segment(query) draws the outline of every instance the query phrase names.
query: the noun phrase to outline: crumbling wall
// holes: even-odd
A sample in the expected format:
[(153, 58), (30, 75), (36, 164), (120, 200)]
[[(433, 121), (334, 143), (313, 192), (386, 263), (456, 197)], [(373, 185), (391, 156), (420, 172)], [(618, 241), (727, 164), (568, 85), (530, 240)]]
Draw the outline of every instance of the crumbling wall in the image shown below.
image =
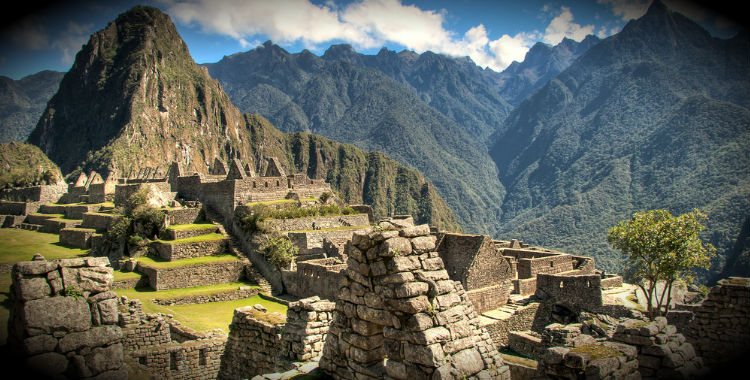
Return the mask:
[(553, 347), (548, 349), (539, 362), (538, 371), (543, 378), (564, 379), (576, 380), (581, 379), (607, 379), (620, 380), (641, 378), (638, 368), (637, 351), (633, 346), (612, 342), (602, 342), (579, 347)]
[(509, 379), (509, 371), (487, 333), (479, 324), (479, 320), (461, 284), (450, 280), (441, 258), (435, 250), (435, 236), (429, 235), (429, 225), (420, 225), (399, 230), (380, 231), (364, 234), (355, 233), (347, 253), (348, 257), (345, 282), (337, 299), (333, 322), (329, 330), (319, 367), (335, 378), (347, 379), (364, 377), (380, 379), (435, 378), (464, 378), (485, 377)]
[(712, 287), (706, 298), (700, 305), (694, 308), (694, 317), (683, 332), (688, 341), (692, 343), (697, 352), (706, 362), (707, 366), (716, 367), (741, 360), (748, 351), (750, 344), (750, 281), (746, 278), (729, 278), (719, 282), (718, 286)]
[(259, 305), (251, 306), (235, 309), (218, 379), (251, 378), (256, 375), (284, 371), (294, 367), (297, 362), (309, 361), (320, 356), (323, 349), (325, 337), (328, 331), (335, 305), (332, 301), (322, 300), (318, 297), (310, 297), (289, 304), (286, 316), (275, 313), (267, 313), (265, 308)]
[(106, 258), (82, 258), (48, 261), (36, 255), (34, 261), (20, 262), (14, 265), (12, 272), (11, 302), (8, 331), (8, 343), (14, 353), (22, 355), (23, 362), (29, 370), (51, 377), (70, 378), (94, 377), (118, 379), (124, 379), (128, 377), (123, 362), (122, 332), (118, 324), (118, 301), (115, 293), (108, 290), (113, 278), (112, 270)]
[(686, 341), (684, 336), (678, 332), (674, 325), (669, 325), (665, 317), (656, 317), (652, 322), (646, 322), (635, 320), (626, 320), (618, 325), (613, 336), (613, 340), (631, 345), (637, 348), (639, 370), (643, 377), (665, 379), (680, 379), (693, 378), (704, 374), (703, 360), (696, 354), (692, 345)]
[(338, 290), (340, 282), (344, 277), (342, 270), (346, 269), (346, 264), (341, 263), (337, 258), (325, 258), (323, 259), (310, 260), (297, 263), (296, 271), (282, 271), (285, 290), (287, 294), (302, 298), (316, 296), (330, 300), (335, 300), (338, 295)]

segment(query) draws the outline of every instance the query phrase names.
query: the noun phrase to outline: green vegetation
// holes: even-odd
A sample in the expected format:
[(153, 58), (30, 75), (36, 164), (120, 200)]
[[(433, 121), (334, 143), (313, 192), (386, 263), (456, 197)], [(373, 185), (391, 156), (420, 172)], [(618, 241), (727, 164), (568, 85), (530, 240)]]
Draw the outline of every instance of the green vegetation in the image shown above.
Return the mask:
[(173, 290), (155, 291), (150, 288), (128, 289), (119, 289), (113, 290), (120, 296), (126, 296), (131, 299), (140, 299), (145, 313), (158, 313), (171, 314), (179, 321), (188, 327), (200, 331), (215, 329), (220, 329), (228, 334), (228, 327), (231, 322), (235, 308), (257, 304), (260, 304), (267, 308), (269, 312), (276, 312), (286, 315), (286, 309), (285, 305), (266, 300), (258, 296), (237, 300), (202, 304), (186, 305), (162, 306), (152, 302), (153, 299), (167, 299), (185, 296), (206, 295), (216, 294), (234, 290), (241, 286), (255, 286), (244, 282), (234, 282), (230, 283)]
[(133, 258), (141, 264), (149, 267), (158, 268), (170, 268), (190, 266), (200, 265), (214, 263), (221, 263), (241, 260), (238, 257), (230, 254), (224, 254), (222, 255), (217, 255), (197, 257), (173, 261), (167, 261), (146, 256)]
[(36, 146), (28, 144), (15, 142), (9, 143), (0, 143), (0, 188), (12, 186), (20, 187), (29, 186), (36, 184), (54, 184), (63, 178), (59, 168)]
[(273, 209), (263, 205), (251, 206), (249, 215), (238, 215), (245, 230), (249, 232), (254, 232), (259, 231), (268, 232), (263, 226), (263, 221), (270, 219), (290, 219), (319, 216), (348, 215), (358, 213), (350, 207), (340, 207), (334, 204), (324, 204), (310, 207), (299, 207), (292, 205), (279, 209)]
[(189, 224), (175, 225), (171, 225), (166, 229), (178, 231), (194, 230), (211, 229), (216, 228), (216, 227), (217, 226), (212, 223), (201, 223), (199, 224)]
[(34, 254), (39, 253), (49, 260), (78, 257), (87, 255), (89, 250), (85, 249), (71, 248), (64, 246), (59, 243), (59, 236), (55, 234), (44, 233), (19, 229), (8, 229), (4, 228), (0, 230), (0, 263), (12, 263), (31, 260)]
[[(682, 280), (692, 282), (692, 270), (697, 267), (707, 268), (716, 249), (710, 244), (704, 244), (698, 236), (699, 232), (706, 228), (701, 223), (707, 216), (698, 210), (675, 217), (665, 210), (650, 210), (636, 213), (629, 220), (623, 221), (608, 230), (607, 241), (628, 257), (628, 268), (624, 275), (626, 279), (637, 284), (647, 297), (647, 305), (649, 316), (666, 315), (671, 301), (672, 286), (677, 281)], [(659, 282), (664, 285), (660, 296), (655, 293)], [(656, 306), (651, 300), (656, 295)]]
[(272, 233), (270, 234), (264, 234), (259, 237), (260, 241), (259, 250), (268, 261), (280, 268), (288, 268), (300, 249), (287, 238), (277, 233)]
[(146, 239), (154, 239), (165, 226), (165, 211), (148, 205), (148, 201), (151, 195), (149, 187), (142, 187), (127, 199), (122, 207), (116, 210), (117, 217), (112, 223), (104, 235), (109, 242), (115, 244), (122, 244), (126, 242), (132, 245), (141, 246), (147, 243)]

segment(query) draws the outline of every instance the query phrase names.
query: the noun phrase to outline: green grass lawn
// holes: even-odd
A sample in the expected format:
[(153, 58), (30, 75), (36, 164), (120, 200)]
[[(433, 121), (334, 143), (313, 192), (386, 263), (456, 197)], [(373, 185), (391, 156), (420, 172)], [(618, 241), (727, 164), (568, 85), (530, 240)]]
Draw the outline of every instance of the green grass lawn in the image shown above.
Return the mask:
[(172, 225), (168, 227), (166, 229), (178, 231), (191, 230), (211, 229), (216, 227), (217, 226), (212, 223), (202, 223), (198, 224), (188, 224)]
[(241, 260), (236, 256), (228, 254), (223, 255), (217, 255), (198, 257), (173, 261), (167, 261), (145, 256), (134, 258), (140, 264), (154, 268), (170, 268), (205, 264), (212, 263), (219, 263), (235, 261)]
[(59, 235), (55, 234), (11, 228), (2, 228), (0, 231), (0, 263), (12, 263), (31, 260), (35, 253), (39, 253), (49, 260), (56, 259), (71, 258), (84, 256), (90, 251), (86, 249), (72, 248), (64, 246), (59, 243)]
[(190, 295), (210, 295), (235, 290), (241, 286), (258, 286), (243, 282), (234, 282), (230, 283), (181, 289), (175, 289), (156, 292), (150, 288), (113, 290), (120, 296), (124, 295), (131, 299), (140, 299), (145, 313), (158, 313), (171, 314), (183, 324), (198, 331), (220, 329), (228, 334), (228, 327), (232, 320), (234, 308), (261, 304), (268, 309), (268, 312), (277, 312), (285, 315), (287, 309), (286, 305), (266, 300), (258, 296), (233, 301), (217, 302), (203, 304), (163, 306), (150, 302), (154, 299), (167, 299)]

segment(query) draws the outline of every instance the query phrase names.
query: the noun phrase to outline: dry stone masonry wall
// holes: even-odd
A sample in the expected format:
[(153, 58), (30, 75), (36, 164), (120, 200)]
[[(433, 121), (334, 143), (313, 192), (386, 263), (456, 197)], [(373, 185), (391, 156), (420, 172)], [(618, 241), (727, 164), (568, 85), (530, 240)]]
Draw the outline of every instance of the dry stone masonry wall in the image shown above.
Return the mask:
[(319, 367), (337, 379), (367, 378), (384, 379), (405, 379), (409, 378), (428, 379), (485, 378), (508, 379), (510, 375), (508, 366), (504, 364), (488, 333), (480, 327), (477, 315), (461, 284), (450, 279), (441, 258), (435, 250), (436, 237), (431, 235), (429, 226), (423, 225), (388, 231), (391, 223), (381, 223), (376, 230), (368, 234), (355, 233), (347, 253), (348, 258), (345, 281), (336, 303), (336, 308)]
[(8, 342), (13, 352), (23, 354), (26, 367), (47, 376), (61, 378), (79, 378), (94, 377), (116, 379), (127, 379), (127, 372), (123, 364), (122, 332), (118, 324), (118, 302), (116, 294), (108, 290), (113, 278), (112, 270), (106, 258), (82, 258), (48, 261), (36, 254), (34, 261), (16, 263), (13, 268)]

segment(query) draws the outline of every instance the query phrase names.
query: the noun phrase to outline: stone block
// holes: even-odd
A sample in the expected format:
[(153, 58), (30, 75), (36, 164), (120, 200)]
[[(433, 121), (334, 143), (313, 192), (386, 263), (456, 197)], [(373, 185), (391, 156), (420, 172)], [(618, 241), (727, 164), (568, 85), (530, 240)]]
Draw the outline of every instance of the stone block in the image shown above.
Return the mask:
[(58, 340), (52, 336), (47, 334), (43, 334), (24, 339), (23, 344), (24, 350), (27, 355), (34, 355), (46, 352), (50, 352), (54, 351), (58, 344)]
[(414, 256), (398, 256), (386, 261), (386, 269), (391, 272), (404, 272), (411, 271), (417, 269), (421, 269), (421, 263), (418, 257)]
[(411, 282), (396, 286), (394, 290), (396, 298), (406, 298), (421, 295), (427, 294), (429, 287), (428, 283), (420, 282)]
[(34, 277), (26, 279), (20, 279), (15, 282), (17, 290), (17, 294), (22, 301), (26, 301), (43, 298), (49, 296), (51, 293), (51, 288), (44, 277)]
[(115, 326), (97, 326), (86, 331), (70, 333), (61, 338), (59, 342), (59, 350), (64, 353), (86, 347), (90, 348), (103, 346), (118, 342), (122, 339), (122, 332), (120, 328)]
[(453, 354), (453, 365), (461, 372), (465, 375), (468, 376), (478, 373), (484, 369), (484, 363), (480, 354), (476, 349), (472, 347)]
[(418, 253), (422, 253), (429, 252), (435, 250), (436, 246), (436, 236), (420, 236), (412, 239), (411, 240), (412, 247), (414, 252)]
[(418, 237), (425, 236), (430, 234), (430, 228), (428, 224), (423, 224), (421, 225), (413, 226), (405, 228), (400, 231), (399, 235), (403, 237), (412, 238)]
[(114, 344), (104, 348), (100, 347), (94, 348), (89, 354), (85, 356), (87, 367), (95, 374), (99, 374), (106, 371), (117, 370), (122, 366), (123, 360), (123, 345), (118, 343), (119, 344)]
[(425, 346), (421, 345), (408, 344), (404, 350), (404, 356), (406, 361), (427, 366), (435, 366), (439, 365), (444, 361), (445, 357), (444, 351), (439, 343)]
[(88, 303), (84, 298), (68, 297), (53, 297), (48, 298), (33, 300), (26, 302), (23, 307), (23, 315), (26, 322), (27, 333), (32, 336), (44, 333), (51, 333), (55, 331), (84, 331), (91, 327), (91, 316)]
[(58, 268), (58, 264), (54, 262), (44, 261), (25, 261), (23, 262), (19, 262), (14, 265), (14, 270), (21, 274), (26, 275), (37, 275), (44, 274), (57, 269)]
[(381, 245), (380, 256), (391, 257), (398, 257), (407, 256), (412, 253), (412, 246), (410, 240), (405, 238), (399, 237), (394, 237), (387, 240)]

